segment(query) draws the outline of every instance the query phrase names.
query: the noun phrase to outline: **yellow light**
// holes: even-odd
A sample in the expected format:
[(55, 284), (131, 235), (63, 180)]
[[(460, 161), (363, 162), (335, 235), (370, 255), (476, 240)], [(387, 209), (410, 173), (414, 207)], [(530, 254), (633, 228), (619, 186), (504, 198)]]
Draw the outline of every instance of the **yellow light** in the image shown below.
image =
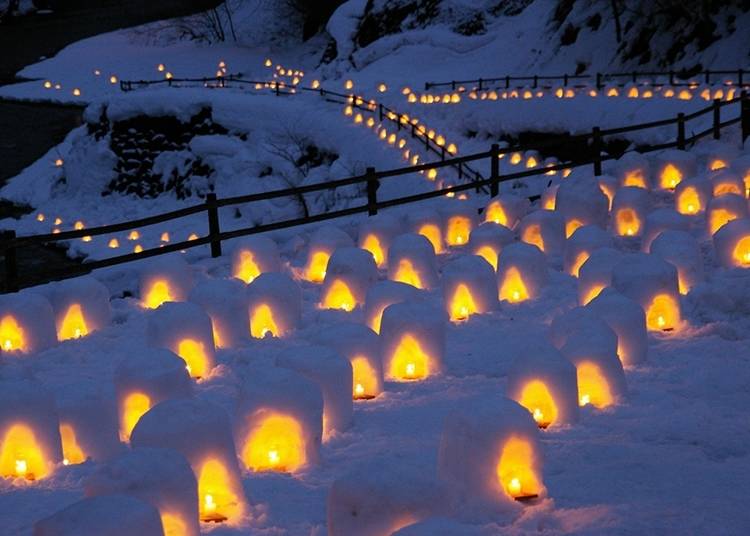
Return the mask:
[(60, 167), (63, 166), (64, 162), (62, 158), (57, 158), (55, 161), (55, 165), (56, 167)]
[(48, 89), (52, 88), (52, 83), (49, 81), (45, 81), (43, 85), (44, 87), (44, 88)]
[(83, 222), (79, 220), (74, 223), (74, 229), (77, 230), (81, 230), (84, 228), (84, 224)]
[(716, 182), (713, 187), (713, 193), (714, 197), (718, 197), (722, 195), (729, 194), (734, 194), (744, 196), (745, 193), (741, 187), (734, 183), (730, 182)]
[(250, 328), (251, 336), (255, 338), (263, 338), (269, 334), (273, 337), (277, 337), (280, 335), (280, 331), (277, 325), (271, 308), (266, 304), (261, 304), (254, 309), (250, 318)]
[(26, 348), (26, 342), (25, 331), (18, 323), (14, 317), (10, 315), (5, 315), (0, 321), (0, 341), (2, 341), (2, 347), (4, 351), (24, 351)]
[(382, 83), (381, 82), (378, 86), (378, 91), (381, 93), (383, 93), (387, 91), (387, 87), (386, 84)]
[(73, 96), (80, 96), (81, 94), (81, 90), (78, 88), (74, 88), (72, 92)]
[(347, 80), (344, 85), (345, 89), (349, 90), (353, 88), (354, 86), (354, 84), (352, 80)]
[(646, 324), (648, 329), (652, 331), (665, 331), (675, 329), (680, 321), (679, 305), (673, 296), (666, 294), (656, 295), (646, 310)]
[(339, 309), (348, 312), (352, 311), (357, 304), (355, 299), (349, 288), (344, 282), (339, 279), (335, 279), (332, 283), (322, 301), (321, 306), (328, 309)]
[(109, 80), (111, 84), (116, 84), (118, 82), (118, 78), (114, 75), (111, 75)]
[(450, 314), (450, 320), (454, 322), (459, 322), (467, 319), (472, 315), (477, 313), (477, 308), (472, 295), (469, 289), (465, 284), (461, 283), (456, 288), (451, 301)]
[(567, 221), (565, 231), (566, 229), (566, 238), (570, 238), (575, 231), (579, 228), (583, 226), (582, 222), (576, 219), (572, 219)]
[(370, 399), (377, 395), (378, 380), (375, 372), (366, 357), (360, 356), (356, 356), (351, 361), (353, 373), (353, 399)]
[(361, 248), (367, 250), (372, 254), (377, 266), (382, 267), (385, 262), (385, 257), (381, 243), (379, 239), (376, 235), (372, 234), (368, 234), (362, 243)]
[(324, 251), (317, 251), (312, 253), (306, 269), (306, 277), (308, 281), (319, 283), (323, 281), (325, 277), (328, 261), (330, 256), (328, 252)]
[(80, 305), (76, 303), (71, 305), (66, 312), (58, 330), (58, 339), (60, 341), (79, 338), (88, 334), (89, 331)]
[(119, 241), (116, 239), (118, 238), (112, 238), (108, 243), (108, 247), (112, 249), (115, 249), (119, 247)]
[(521, 240), (529, 244), (535, 245), (542, 251), (544, 251), (544, 242), (543, 238), (541, 234), (541, 226), (537, 224), (533, 224), (528, 226), (523, 230)]
[(506, 272), (500, 289), (499, 296), (500, 300), (506, 300), (512, 303), (517, 303), (529, 299), (528, 291), (518, 269), (515, 267), (510, 267)]
[(673, 189), (683, 180), (682, 173), (677, 167), (670, 163), (668, 163), (662, 171), (660, 179), (661, 187), (665, 189)]
[(411, 285), (419, 289), (423, 289), (423, 286), (419, 272), (414, 267), (411, 261), (407, 259), (402, 259), (400, 260), (393, 278), (394, 281)]
[(679, 193), (677, 197), (677, 209), (681, 214), (690, 215), (694, 215), (702, 210), (703, 206), (700, 196), (696, 188), (692, 186), (688, 186)]
[(630, 98), (637, 98), (639, 95), (638, 89), (636, 87), (632, 87), (628, 92), (627, 97)]
[(190, 375), (195, 378), (201, 378), (206, 376), (208, 372), (208, 358), (206, 354), (206, 350), (203, 343), (193, 339), (187, 338), (179, 341), (176, 352), (185, 362)]
[(6, 432), (0, 443), (0, 476), (4, 477), (23, 478), (33, 480), (45, 477), (48, 473), (49, 469), (41, 446), (37, 441), (33, 430), (25, 424), (13, 424)]
[(750, 263), (750, 236), (745, 236), (738, 241), (733, 248), (732, 257), (736, 266), (747, 267)]
[(532, 156), (530, 156), (527, 160), (526, 164), (526, 168), (533, 168), (537, 166), (538, 162), (536, 158)]
[(170, 237), (169, 233), (165, 231), (165, 232), (162, 233), (160, 237), (160, 241), (164, 243), (168, 243), (170, 241)]
[(294, 418), (280, 414), (273, 414), (265, 418), (250, 432), (243, 448), (242, 459), (246, 467), (254, 471), (266, 471), (293, 472), (306, 463), (305, 445), (302, 427)]
[(139, 244), (136, 244), (133, 249), (134, 254), (135, 253), (139, 253), (143, 251), (143, 247)]
[(603, 285), (593, 284), (590, 288), (582, 300), (582, 305), (586, 305), (599, 295), (605, 287)]
[(646, 180), (642, 170), (640, 169), (636, 169), (627, 172), (624, 179), (623, 184), (625, 186), (629, 186), (643, 188), (647, 188)]
[(522, 159), (522, 154), (517, 152), (512, 154), (510, 158), (510, 162), (512, 165), (516, 165), (520, 163)]
[(570, 270), (570, 274), (578, 278), (581, 266), (587, 261), (589, 257), (589, 253), (586, 251), (581, 251), (576, 257), (572, 265)]
[(485, 245), (478, 248), (475, 252), (475, 254), (483, 258), (496, 270), (497, 268), (498, 256), (498, 252), (493, 248), (489, 246)]
[(590, 403), (598, 409), (604, 408), (614, 403), (614, 399), (611, 393), (608, 381), (597, 364), (588, 361), (577, 364), (577, 375), (579, 395), (579, 405), (584, 406)]
[(135, 241), (133, 240), (138, 240), (140, 237), (140, 233), (136, 230), (132, 230), (128, 235), (128, 240)]
[(688, 89), (684, 89), (680, 91), (678, 95), (678, 99), (683, 100), (688, 100), (692, 99), (692, 94)]
[(164, 536), (185, 536), (188, 534), (187, 525), (178, 515), (170, 513), (161, 513), (161, 520), (163, 528)]
[(158, 279), (152, 282), (146, 293), (143, 303), (146, 308), (156, 308), (165, 302), (170, 301), (174, 301), (168, 281), (162, 279)]
[(165, 65), (160, 63), (159, 65), (158, 63), (157, 70), (160, 72), (164, 72), (165, 70)]
[(709, 216), (709, 227), (711, 234), (714, 234), (727, 223), (736, 219), (740, 216), (739, 215), (727, 209), (720, 208), (711, 210)]
[(391, 377), (398, 380), (416, 380), (426, 378), (429, 374), (429, 357), (424, 351), (416, 338), (410, 334), (405, 334), (401, 339), (391, 359), (389, 372)]
[(616, 217), (617, 231), (620, 236), (636, 236), (640, 231), (641, 223), (639, 218), (634, 209), (628, 208), (622, 208), (617, 211)]
[(135, 392), (126, 396), (122, 404), (121, 414), (120, 437), (123, 442), (128, 442), (133, 429), (139, 420), (151, 407), (151, 402), (150, 397), (142, 393)]
[(15, 472), (18, 477), (26, 477), (28, 470), (27, 462), (23, 459), (15, 460)]
[(545, 384), (539, 380), (532, 380), (525, 385), (521, 393), (519, 403), (531, 412), (534, 419), (540, 428), (545, 428), (556, 421), (558, 410), (553, 398)]
[(45, 217), (43, 213), (39, 213), (37, 216), (37, 221), (41, 222), (45, 221)]
[(60, 431), (63, 453), (66, 463), (65, 465), (82, 463), (87, 459), (81, 447), (78, 442), (74, 429), (70, 424), (60, 424)]
[(90, 242), (92, 241), (92, 237), (88, 235), (84, 236), (83, 236), (81, 240), (84, 242)]
[(214, 459), (209, 459), (202, 466), (199, 472), (198, 485), (198, 496), (203, 498), (199, 504), (199, 512), (200, 520), (204, 522), (222, 522), (227, 520), (229, 516), (240, 508), (239, 500), (232, 492), (229, 485), (229, 473), (222, 463)]
[(453, 216), (448, 219), (446, 235), (446, 241), (449, 245), (454, 246), (461, 245), (467, 243), (471, 232), (472, 226), (471, 220), (467, 217), (463, 216)]
[(607, 97), (615, 97), (619, 96), (619, 91), (615, 88), (610, 88), (607, 92)]
[(494, 201), (488, 205), (485, 212), (485, 221), (492, 222), (503, 225), (507, 227), (508, 225), (508, 219), (504, 209), (502, 205), (499, 201)]
[(538, 495), (540, 486), (539, 481), (533, 467), (534, 456), (531, 444), (527, 441), (513, 435), (503, 446), (496, 471), (497, 476), (505, 492), (512, 498), (519, 498)]
[(712, 171), (723, 169), (727, 167), (727, 163), (721, 159), (717, 158), (712, 161), (709, 165), (709, 169)]
[(239, 254), (238, 262), (235, 266), (233, 277), (241, 280), (247, 284), (251, 283), (253, 280), (261, 274), (260, 269), (256, 263), (252, 252), (247, 250), (242, 250)]

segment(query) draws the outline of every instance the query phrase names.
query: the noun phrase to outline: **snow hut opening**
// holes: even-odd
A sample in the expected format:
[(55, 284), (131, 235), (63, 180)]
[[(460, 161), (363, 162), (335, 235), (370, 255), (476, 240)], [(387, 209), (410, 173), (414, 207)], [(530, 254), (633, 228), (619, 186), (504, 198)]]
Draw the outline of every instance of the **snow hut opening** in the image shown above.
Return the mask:
[(514, 303), (518, 303), (537, 297), (548, 279), (546, 258), (544, 254), (535, 246), (521, 242), (508, 245), (500, 254), (498, 263), (497, 276), (499, 299)]
[(280, 270), (281, 264), (277, 244), (271, 239), (264, 236), (257, 236), (242, 240), (236, 246), (233, 252), (232, 259), (232, 276), (248, 284), (263, 273), (270, 272), (276, 272)]
[(712, 199), (708, 202), (707, 213), (708, 231), (713, 235), (727, 223), (736, 219), (748, 217), (748, 210), (747, 201), (744, 196), (729, 193)]
[(166, 302), (177, 302), (185, 300), (192, 285), (192, 277), (191, 268), (181, 256), (163, 256), (151, 261), (141, 274), (140, 287), (140, 296), (143, 307), (154, 309)]
[(301, 312), (302, 302), (301, 291), (297, 283), (290, 277), (282, 273), (267, 272), (261, 275), (247, 286), (247, 299), (249, 330), (250, 334), (253, 338), (276, 337), (282, 337), (298, 327), (301, 320)]
[(293, 472), (306, 463), (306, 449), (301, 424), (294, 418), (287, 415), (271, 412), (254, 425), (247, 438), (241, 455), (245, 466), (254, 471), (264, 471)]
[(364, 249), (354, 248), (342, 248), (335, 251), (328, 262), (328, 268), (321, 292), (320, 307), (326, 309), (338, 309), (348, 312), (363, 304), (367, 290), (377, 280), (377, 267), (373, 256)]
[(2, 344), (2, 350), (6, 352), (19, 351), (24, 352), (27, 348), (25, 331), (13, 315), (7, 314), (0, 319), (0, 341)]
[(26, 424), (14, 424), (4, 431), (0, 453), (0, 475), (7, 478), (23, 478), (31, 481), (43, 478), (49, 474), (49, 464), (32, 428)]
[(336, 249), (342, 247), (352, 247), (354, 244), (350, 236), (343, 231), (333, 226), (327, 225), (319, 228), (314, 232), (310, 238), (308, 245), (307, 259), (303, 271), (303, 278), (311, 282), (318, 283), (322, 283), (325, 277), (329, 258)]
[(421, 235), (414, 233), (409, 233), (398, 236), (394, 239), (389, 252), (388, 267), (388, 276), (391, 280), (408, 284), (420, 289), (429, 289), (435, 287), (438, 282), (438, 276), (434, 248), (428, 239)]
[(459, 322), (467, 320), (471, 315), (488, 312), (497, 306), (497, 291), (495, 274), (491, 266), (480, 257), (472, 255), (465, 255), (457, 258), (447, 263), (443, 271), (443, 296), (449, 318), (452, 322)]
[(27, 354), (35, 353), (53, 346), (57, 341), (53, 308), (45, 296), (29, 290), (0, 296), (0, 352)]
[(503, 444), (496, 470), (498, 478), (505, 492), (515, 500), (523, 500), (537, 497), (541, 489), (541, 479), (535, 466), (535, 458), (534, 445), (525, 438), (512, 436)]

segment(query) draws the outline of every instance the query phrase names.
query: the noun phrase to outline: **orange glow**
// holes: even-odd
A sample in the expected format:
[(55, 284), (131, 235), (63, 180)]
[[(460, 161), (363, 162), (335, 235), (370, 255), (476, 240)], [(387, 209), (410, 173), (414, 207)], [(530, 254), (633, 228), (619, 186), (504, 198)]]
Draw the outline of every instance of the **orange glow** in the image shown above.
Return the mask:
[(506, 214), (500, 202), (498, 201), (494, 201), (487, 206), (486, 211), (485, 221), (492, 222), (503, 225), (507, 227), (508, 225), (508, 219)]
[(368, 321), (368, 325), (375, 333), (380, 334), (380, 330), (383, 312), (387, 306), (386, 304), (373, 314)]
[(158, 307), (164, 303), (170, 301), (174, 301), (168, 281), (163, 279), (157, 279), (151, 283), (145, 294), (143, 302), (144, 307), (153, 309)]
[(121, 406), (120, 437), (123, 442), (128, 442), (133, 429), (142, 415), (146, 413), (151, 407), (151, 399), (145, 394), (136, 392), (126, 396)]
[(719, 229), (727, 223), (736, 219), (740, 216), (739, 215), (727, 209), (722, 208), (711, 210), (709, 216), (709, 228), (712, 235), (716, 233)]
[(499, 296), (500, 300), (506, 300), (512, 303), (517, 303), (529, 299), (529, 295), (527, 289), (518, 269), (515, 267), (510, 267), (506, 272), (500, 290)]
[(750, 236), (745, 236), (737, 242), (733, 250), (732, 257), (736, 266), (745, 267), (750, 266)]
[(607, 97), (615, 97), (619, 96), (619, 91), (615, 88), (610, 88), (607, 92)]
[(667, 294), (656, 295), (646, 310), (646, 322), (647, 328), (651, 331), (669, 331), (675, 329), (680, 321), (680, 314), (679, 305), (673, 297)]
[(696, 188), (692, 186), (688, 186), (681, 191), (677, 197), (677, 209), (681, 214), (690, 215), (694, 215), (700, 212), (703, 208), (703, 204), (700, 196)]
[(293, 472), (306, 463), (305, 445), (302, 428), (298, 421), (291, 417), (275, 413), (263, 419), (261, 423), (253, 428), (246, 441), (242, 453), (242, 460), (247, 468), (254, 471), (264, 471)]
[(160, 515), (163, 528), (164, 536), (187, 536), (188, 532), (186, 523), (177, 514), (163, 513)]
[(622, 208), (617, 211), (616, 216), (616, 220), (617, 232), (619, 236), (635, 236), (639, 234), (641, 229), (641, 223), (639, 218), (634, 209), (628, 208)]
[(516, 165), (520, 163), (522, 159), (522, 157), (521, 153), (516, 153), (511, 154), (510, 160), (509, 160), (512, 165)]
[(670, 163), (668, 163), (663, 169), (661, 173), (660, 180), (660, 184), (663, 189), (673, 189), (681, 182), (683, 178), (682, 173), (677, 167)]
[(235, 264), (233, 276), (243, 281), (248, 284), (261, 274), (260, 268), (258, 266), (251, 251), (244, 250), (240, 252), (238, 262)]
[(41, 447), (38, 443), (32, 429), (24, 424), (15, 424), (8, 429), (1, 443), (0, 456), (0, 477), (25, 478), (29, 480), (44, 478), (49, 473), (47, 462)]
[(70, 424), (65, 424), (61, 423), (60, 427), (60, 431), (64, 460), (65, 465), (82, 463), (86, 460), (86, 456), (78, 443), (74, 429)]
[(456, 288), (451, 301), (450, 312), (450, 320), (454, 322), (462, 321), (467, 319), (472, 315), (477, 313), (477, 307), (469, 289), (465, 284), (461, 283)]
[(424, 224), (419, 228), (418, 233), (428, 239), (432, 245), (436, 254), (439, 254), (443, 252), (442, 237), (441, 231), (438, 225), (428, 223)]
[(378, 392), (378, 384), (377, 375), (367, 359), (361, 356), (357, 356), (351, 360), (353, 372), (353, 383), (352, 390), (354, 399), (370, 399), (375, 397)]
[(498, 257), (499, 253), (493, 248), (489, 246), (483, 246), (478, 248), (475, 252), (476, 255), (480, 256), (486, 260), (495, 270), (497, 269)]
[(624, 186), (629, 186), (643, 188), (647, 188), (646, 179), (641, 169), (635, 169), (637, 170), (628, 171), (625, 176), (623, 183)]
[(236, 495), (231, 491), (228, 471), (220, 461), (214, 459), (210, 459), (203, 464), (199, 473), (198, 484), (199, 512), (200, 520), (204, 522), (224, 522), (234, 513), (239, 513), (240, 504)]
[(631, 87), (628, 92), (627, 95), (628, 98), (637, 98), (639, 95), (638, 89), (635, 87)]
[(566, 238), (570, 238), (571, 235), (579, 228), (583, 226), (582, 222), (576, 219), (573, 219), (566, 222)]
[(330, 257), (329, 253), (325, 251), (317, 251), (312, 253), (306, 269), (306, 277), (308, 281), (319, 283), (323, 281), (325, 277), (328, 261)]
[(14, 317), (10, 315), (5, 315), (0, 322), (0, 342), (2, 345), (2, 350), (6, 352), (13, 351), (25, 351), (27, 347), (26, 344), (25, 330), (20, 326)]
[(382, 267), (385, 262), (385, 255), (380, 241), (376, 235), (372, 234), (367, 235), (362, 243), (362, 248), (368, 251), (372, 254), (377, 266)]
[(590, 404), (599, 409), (604, 408), (613, 404), (614, 400), (610, 390), (609, 384), (598, 365), (591, 362), (583, 362), (576, 366), (579, 396), (579, 405), (584, 406)]
[(588, 259), (590, 255), (587, 251), (581, 251), (576, 257), (570, 269), (570, 274), (578, 278), (581, 266), (585, 263)]
[(510, 497), (515, 499), (530, 498), (538, 495), (540, 491), (540, 481), (533, 466), (534, 454), (531, 444), (526, 440), (516, 437), (511, 437), (503, 446), (496, 472), (501, 485), (504, 490)]
[(530, 156), (527, 160), (526, 164), (526, 168), (530, 169), (535, 167), (539, 164), (536, 158), (532, 156)]
[(322, 307), (328, 309), (340, 309), (349, 312), (353, 310), (357, 304), (355, 299), (350, 289), (344, 282), (339, 279), (335, 279), (332, 283), (322, 301)]
[(206, 351), (203, 343), (189, 338), (181, 340), (178, 344), (177, 353), (185, 362), (187, 370), (191, 377), (196, 378), (204, 378), (208, 373), (208, 359), (206, 355)]
[(70, 339), (75, 339), (88, 335), (88, 329), (80, 304), (72, 304), (68, 309), (58, 329), (58, 340), (62, 341)]
[(419, 380), (428, 376), (430, 372), (429, 367), (430, 358), (423, 350), (417, 339), (413, 336), (409, 334), (405, 334), (401, 339), (392, 357), (390, 364), (390, 376), (395, 379), (400, 380)]
[(582, 301), (582, 305), (586, 305), (599, 295), (605, 287), (604, 285), (598, 285), (594, 284), (596, 285), (592, 285), (584, 297)]
[(540, 428), (545, 428), (552, 424), (556, 421), (558, 411), (553, 398), (546, 386), (541, 380), (532, 380), (525, 385), (522, 391), (519, 402), (523, 406), (531, 412), (534, 419)]
[(727, 167), (727, 163), (719, 158), (715, 158), (717, 159), (712, 160), (709, 165), (709, 169), (712, 171), (723, 169)]
[(468, 217), (460, 216), (453, 216), (448, 219), (446, 237), (446, 242), (452, 246), (467, 244), (472, 227), (471, 221)]
[(692, 98), (692, 94), (689, 90), (685, 89), (682, 89), (678, 94), (678, 99), (683, 100), (691, 100)]
[(408, 284), (420, 289), (424, 288), (419, 274), (415, 269), (412, 263), (407, 259), (400, 259), (396, 272), (393, 278), (394, 281)]
[(714, 197), (718, 197), (725, 194), (736, 194), (742, 196), (746, 194), (741, 187), (736, 184), (732, 182), (718, 182), (713, 185), (713, 193)]
[(250, 317), (250, 328), (251, 336), (255, 338), (264, 338), (269, 334), (273, 337), (277, 337), (280, 335), (280, 331), (274, 319), (273, 313), (270, 307), (266, 304), (261, 304), (254, 309)]
[(521, 239), (522, 241), (530, 244), (535, 245), (542, 251), (544, 251), (544, 241), (541, 234), (541, 226), (537, 224), (533, 224), (526, 227), (523, 232)]
[(543, 207), (546, 210), (555, 210), (556, 204), (556, 198), (553, 194), (545, 199)]

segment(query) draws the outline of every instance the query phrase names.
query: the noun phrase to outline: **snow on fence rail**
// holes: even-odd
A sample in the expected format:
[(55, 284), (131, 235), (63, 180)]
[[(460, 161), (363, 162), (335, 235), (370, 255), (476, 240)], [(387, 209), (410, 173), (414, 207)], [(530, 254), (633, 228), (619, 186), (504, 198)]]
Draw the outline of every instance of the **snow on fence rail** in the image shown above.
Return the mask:
[[(4, 252), (5, 279), (2, 291), (6, 293), (51, 281), (75, 277), (94, 270), (209, 244), (213, 258), (221, 255), (223, 241), (235, 238), (365, 213), (372, 217), (381, 209), (407, 204), (474, 189), (488, 188), (490, 196), (498, 195), (499, 183), (592, 164), (595, 176), (602, 175), (602, 162), (617, 158), (613, 154), (602, 155), (604, 137), (640, 130), (671, 125), (677, 125), (677, 133), (674, 141), (636, 148), (640, 152), (650, 152), (675, 147), (681, 149), (708, 135), (719, 140), (723, 128), (740, 123), (743, 142), (750, 134), (750, 97), (744, 90), (740, 96), (728, 101), (714, 100), (710, 106), (689, 114), (680, 113), (674, 118), (604, 130), (594, 127), (591, 133), (573, 136), (576, 141), (586, 141), (591, 147), (591, 157), (577, 162), (543, 166), (501, 176), (499, 172), (500, 155), (558, 145), (562, 142), (552, 139), (544, 142), (500, 148), (498, 144), (493, 144), (489, 151), (448, 159), (444, 157), (439, 161), (383, 171), (367, 168), (365, 174), (327, 182), (221, 199), (217, 198), (215, 193), (209, 193), (204, 203), (166, 213), (115, 224), (58, 233), (16, 237), (15, 231), (6, 231), (0, 242), (0, 252)], [(32, 279), (20, 280), (17, 263), (17, 250), (23, 247), (129, 230), (185, 217), (199, 213), (207, 213), (209, 234), (195, 239), (85, 263), (77, 266), (53, 270)], [(218, 215), (219, 208), (337, 188), (355, 184), (366, 184), (367, 202), (358, 206), (229, 231), (221, 232)], [(482, 178), (478, 175), (471, 182), (378, 202), (377, 191), (381, 180), (442, 167), (458, 166), (489, 159), (489, 178)], [(685, 135), (686, 122), (712, 113), (712, 126), (689, 137)], [(738, 103), (740, 108), (738, 117), (721, 121), (721, 108)], [(322, 90), (328, 94), (349, 99), (350, 96)]]
[[(665, 83), (677, 87), (699, 84), (699, 78), (706, 84), (712, 84), (712, 77), (735, 77), (728, 80), (726, 78), (721, 82), (742, 87), (750, 84), (746, 77), (750, 72), (741, 68), (733, 70), (707, 70), (694, 73), (683, 71), (635, 71), (624, 73), (602, 73), (598, 72), (593, 75), (573, 75), (565, 74), (557, 76), (512, 76), (508, 75), (494, 78), (480, 78), (468, 80), (453, 80), (449, 82), (425, 82), (425, 91), (433, 88), (450, 86), (453, 91), (459, 86), (472, 84), (475, 89), (485, 89), (502, 83), (506, 89), (525, 87), (531, 84), (531, 88), (538, 88), (541, 82), (561, 82), (565, 88), (579, 81), (589, 82), (595, 80), (596, 90), (602, 89), (608, 80), (620, 85), (629, 83), (636, 84), (642, 83), (646, 84)], [(574, 87), (582, 87), (586, 84), (579, 84)], [(515, 82), (520, 84), (511, 85)]]

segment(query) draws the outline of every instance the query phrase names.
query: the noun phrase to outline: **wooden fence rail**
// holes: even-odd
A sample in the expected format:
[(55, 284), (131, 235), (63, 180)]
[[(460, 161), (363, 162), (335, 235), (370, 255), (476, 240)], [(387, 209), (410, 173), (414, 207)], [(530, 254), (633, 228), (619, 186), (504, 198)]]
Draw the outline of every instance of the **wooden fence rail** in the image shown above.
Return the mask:
[[(364, 174), (316, 184), (219, 199), (211, 192), (203, 203), (157, 215), (119, 223), (52, 234), (17, 236), (14, 231), (6, 231), (0, 241), (0, 252), (4, 253), (4, 277), (3, 292), (14, 292), (21, 288), (65, 278), (75, 277), (93, 270), (210, 244), (212, 257), (221, 256), (222, 242), (233, 238), (282, 229), (363, 213), (374, 216), (380, 209), (408, 204), (474, 189), (486, 189), (493, 196), (498, 194), (499, 183), (592, 164), (595, 175), (602, 175), (602, 162), (614, 159), (614, 155), (603, 155), (601, 148), (605, 137), (644, 129), (676, 125), (675, 139), (661, 144), (637, 147), (640, 153), (676, 147), (683, 148), (703, 137), (711, 135), (718, 139), (723, 128), (740, 123), (743, 142), (750, 134), (750, 98), (744, 90), (739, 97), (726, 101), (716, 100), (709, 106), (688, 115), (681, 113), (674, 118), (609, 129), (593, 128), (592, 132), (573, 136), (577, 140), (585, 140), (592, 148), (592, 156), (579, 162), (537, 167), (501, 176), (499, 170), (499, 157), (506, 154), (531, 150), (554, 145), (555, 139), (540, 143), (501, 147), (494, 143), (488, 151), (452, 158), (442, 157), (439, 161), (383, 171), (368, 168)], [(141, 251), (84, 263), (77, 266), (48, 271), (35, 279), (18, 277), (17, 252), (20, 248), (130, 230), (182, 218), (201, 213), (207, 214), (208, 235), (192, 240), (167, 244)], [(358, 206), (229, 231), (221, 231), (218, 210), (224, 207), (339, 188), (357, 184), (364, 185), (367, 203)], [(434, 168), (464, 166), (471, 162), (488, 161), (489, 176), (484, 178), (477, 174), (470, 182), (388, 200), (378, 200), (377, 191), (380, 181), (399, 176), (427, 171)], [(686, 137), (686, 123), (708, 114), (712, 116), (712, 125), (707, 129)], [(738, 116), (721, 121), (721, 109), (735, 104), (739, 107)], [(350, 100), (350, 96), (327, 92)]]

